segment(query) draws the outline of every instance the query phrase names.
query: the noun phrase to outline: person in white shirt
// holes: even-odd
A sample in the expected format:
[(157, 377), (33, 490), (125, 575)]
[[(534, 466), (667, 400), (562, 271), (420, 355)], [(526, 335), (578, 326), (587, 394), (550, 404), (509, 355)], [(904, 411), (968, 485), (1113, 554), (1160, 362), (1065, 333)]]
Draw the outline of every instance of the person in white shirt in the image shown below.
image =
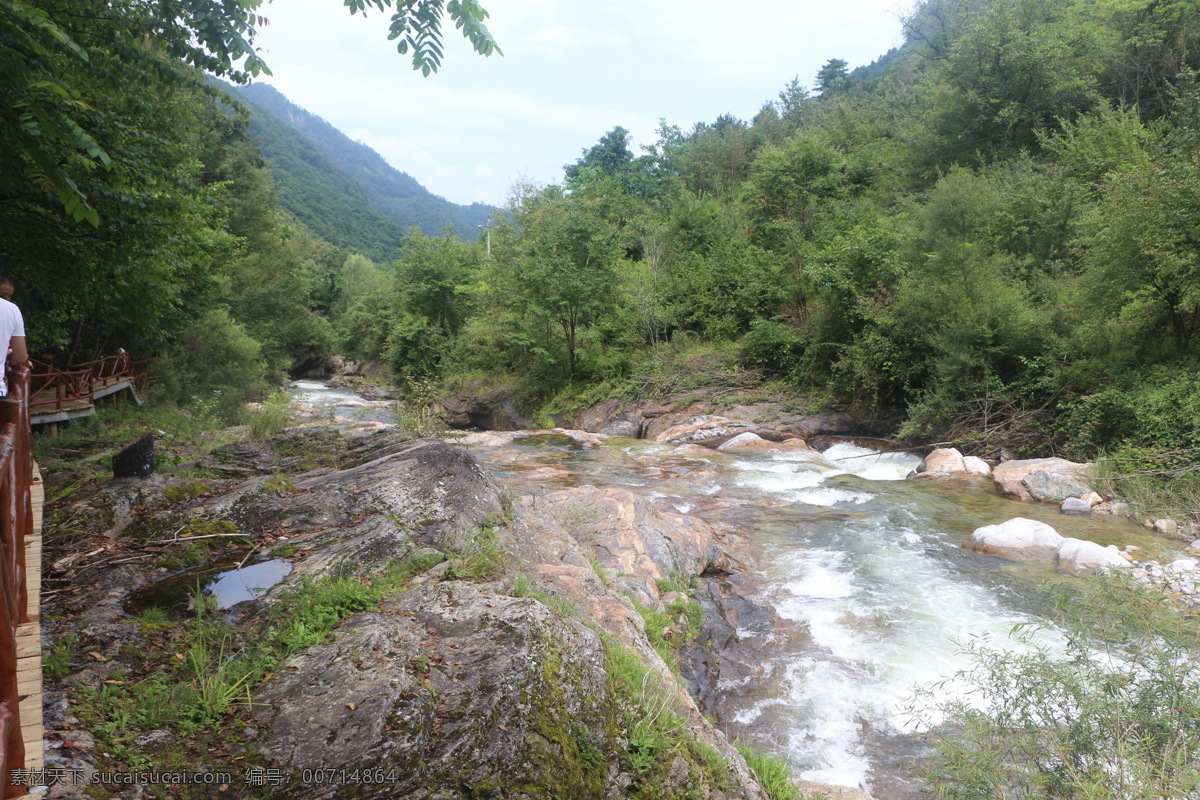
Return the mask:
[[(24, 365), (28, 360), (23, 319), (20, 310), (10, 299), (13, 293), (14, 287), (10, 279), (0, 277), (0, 342), (4, 342), (7, 353), (7, 365), (14, 367)], [(4, 369), (0, 371), (0, 397), (8, 396), (8, 388)]]

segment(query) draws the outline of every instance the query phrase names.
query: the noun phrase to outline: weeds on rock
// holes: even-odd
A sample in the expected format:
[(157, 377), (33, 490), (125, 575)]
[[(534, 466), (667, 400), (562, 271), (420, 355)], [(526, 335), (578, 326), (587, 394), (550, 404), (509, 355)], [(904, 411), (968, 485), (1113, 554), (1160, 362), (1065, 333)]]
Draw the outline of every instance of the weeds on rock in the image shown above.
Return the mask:
[(678, 651), (683, 645), (699, 637), (702, 615), (702, 610), (697, 602), (685, 599), (667, 605), (665, 613), (631, 599), (631, 602), (643, 619), (646, 635), (651, 644), (673, 670), (678, 672)]
[(163, 489), (163, 496), (170, 503), (178, 503), (212, 492), (211, 486), (203, 480), (193, 479), (186, 483), (172, 486), (168, 486)]
[(494, 523), (489, 522), (479, 527), (470, 537), (458, 556), (451, 564), (445, 576), (449, 580), (459, 579), (483, 581), (494, 577), (501, 569), (507, 555), (499, 539)]
[[(250, 637), (233, 628), (218, 614), (213, 598), (197, 594), (192, 603), (194, 614), (183, 626), (169, 624), (163, 611), (150, 608), (136, 620), (143, 640), (135, 658), (113, 672), (97, 688), (76, 687), (71, 690), (79, 702), (75, 707), (82, 724), (94, 733), (106, 756), (130, 769), (165, 769), (162, 760), (135, 749), (133, 742), (142, 732), (165, 727), (185, 740), (182, 747), (205, 752), (210, 744), (236, 742), (237, 712), (251, 709), (254, 689), (291, 654), (325, 641), (345, 617), (377, 607), (381, 600), (406, 588), (414, 575), (431, 567), (441, 557), (431, 556), (408, 560), (373, 578), (308, 579), (284, 592)], [(48, 680), (65, 678), (79, 641), (73, 637), (64, 637), (48, 651), (44, 663)], [(185, 754), (187, 763), (195, 763), (195, 754)]]
[(619, 701), (624, 717), (626, 734), (629, 742), (626, 758), (630, 772), (636, 779), (646, 775), (657, 765), (670, 762), (669, 754), (677, 747), (684, 728), (682, 719), (678, 715), (679, 699), (674, 688), (656, 671), (643, 662), (639, 656), (610, 637), (605, 637), (610, 687)]
[(606, 647), (609, 688), (616, 702), (627, 744), (625, 751), (619, 754), (633, 780), (631, 797), (658, 797), (663, 779), (677, 756), (682, 756), (696, 772), (692, 775), (698, 783), (708, 782), (729, 793), (736, 788), (727, 760), (714, 748), (697, 740), (681, 716), (681, 688), (648, 665), (635, 653), (626, 648), (612, 636), (601, 634)]
[(271, 492), (281, 496), (296, 492), (296, 487), (293, 481), (287, 476), (277, 473), (262, 484), (263, 491)]
[(757, 751), (747, 745), (737, 744), (737, 748), (771, 800), (809, 800), (808, 795), (801, 793), (795, 784), (791, 771), (786, 762), (770, 754)]
[(279, 390), (271, 394), (261, 405), (261, 408), (251, 413), (249, 424), (249, 438), (254, 439), (261, 439), (278, 434), (288, 427), (294, 425), (297, 421), (293, 409), (291, 399), (286, 391)]
[(78, 636), (74, 635), (59, 637), (43, 654), (43, 674), (47, 680), (60, 680), (70, 673), (70, 665), (78, 649), (79, 641)]

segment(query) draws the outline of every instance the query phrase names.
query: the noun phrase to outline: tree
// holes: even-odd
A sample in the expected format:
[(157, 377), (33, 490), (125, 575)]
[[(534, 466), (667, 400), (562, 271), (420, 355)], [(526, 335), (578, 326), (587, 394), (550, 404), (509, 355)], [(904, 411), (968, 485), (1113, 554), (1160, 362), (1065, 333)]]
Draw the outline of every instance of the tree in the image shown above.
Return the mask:
[(565, 166), (564, 170), (568, 185), (577, 180), (585, 169), (592, 168), (611, 176), (620, 176), (633, 161), (633, 153), (627, 148), (632, 135), (625, 128), (618, 126), (602, 136), (598, 143), (584, 152), (582, 157), (574, 164)]
[(799, 82), (799, 77), (795, 76), (779, 94), (779, 112), (782, 118), (798, 124), (802, 112), (810, 100), (809, 90)]
[(522, 250), (515, 276), (516, 299), (528, 315), (546, 320), (556, 328), (566, 349), (568, 380), (575, 378), (579, 355), (580, 334), (613, 304), (616, 285), (615, 265), (619, 257), (615, 229), (585, 208), (581, 202), (562, 195), (554, 186), (527, 204), (518, 217), (522, 233)]
[(1057, 126), (1059, 119), (1070, 119), (1095, 107), (1100, 97), (1098, 80), (1104, 55), (1101, 30), (1095, 25), (1080, 25), (1068, 12), (1071, 4), (1045, 0), (995, 0), (963, 20), (964, 28), (934, 72), (938, 126), (951, 148), (948, 161), (970, 161), (976, 154), (1036, 144), (1038, 133)]
[(459, 241), (449, 231), (441, 237), (429, 238), (414, 230), (406, 241), (402, 257), (396, 264), (397, 289), (400, 309), (407, 314), (422, 318), (448, 340), (458, 333), (470, 310), (470, 287), (478, 257), (478, 248)]
[[(109, 169), (113, 164), (112, 144), (97, 127), (91, 113), (97, 91), (136, 91), (138, 75), (149, 72), (181, 82), (193, 79), (180, 67), (191, 67), (240, 82), (268, 70), (253, 44), (258, 30), (267, 20), (257, 13), (263, 0), (117, 0), (97, 8), (81, 8), (72, 0), (0, 0), (0, 93), (6, 100), (0, 104), (0, 195), (8, 194), (21, 183), (55, 194), (65, 211), (75, 220), (98, 225), (99, 213), (79, 182), (83, 174)], [(397, 0), (388, 33), (402, 55), (411, 51), (413, 67), (427, 76), (438, 69), (442, 56), (442, 19), (447, 14), (480, 55), (501, 52), (483, 22), (489, 14), (474, 0)], [(392, 9), (392, 0), (346, 0), (352, 14)], [(123, 69), (104, 68), (114, 57), (122, 63)]]
[(842, 59), (830, 58), (818, 72), (815, 79), (815, 85), (818, 92), (823, 96), (828, 95), (845, 87), (849, 78), (848, 62)]

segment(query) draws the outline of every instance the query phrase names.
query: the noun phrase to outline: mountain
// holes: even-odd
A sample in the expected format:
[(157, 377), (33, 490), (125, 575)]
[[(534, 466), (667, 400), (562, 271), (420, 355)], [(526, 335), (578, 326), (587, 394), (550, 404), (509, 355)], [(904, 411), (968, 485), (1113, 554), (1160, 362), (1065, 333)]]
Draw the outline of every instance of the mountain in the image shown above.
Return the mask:
[(251, 110), (248, 133), (258, 141), (264, 156), (271, 160), (282, 204), (319, 236), (335, 244), (352, 248), (377, 261), (391, 261), (396, 257), (405, 231), (414, 225), (427, 235), (439, 235), (449, 227), (462, 239), (475, 239), (478, 225), (485, 224), (494, 207), (484, 204), (458, 205), (433, 194), (409, 175), (396, 169), (365, 144), (355, 142), (326, 121), (290, 102), (281, 92), (266, 84), (254, 84), (247, 86), (227, 87), (227, 91)]

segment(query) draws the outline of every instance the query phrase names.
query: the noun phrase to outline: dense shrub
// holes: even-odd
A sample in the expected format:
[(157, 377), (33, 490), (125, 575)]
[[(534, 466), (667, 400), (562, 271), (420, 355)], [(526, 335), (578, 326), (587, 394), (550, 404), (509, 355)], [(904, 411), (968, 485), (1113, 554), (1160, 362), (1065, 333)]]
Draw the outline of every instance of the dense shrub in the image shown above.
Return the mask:
[(1072, 588), (1060, 600), (1060, 630), (1048, 631), (1061, 645), (1045, 645), (1046, 637), (1028, 637), (1029, 650), (1023, 653), (1000, 650), (979, 639), (966, 646), (976, 665), (957, 677), (972, 689), (969, 699), (946, 700), (942, 687), (929, 687), (921, 699), (937, 708), (929, 722), (944, 713), (945, 719), (929, 735), (938, 753), (924, 775), (934, 796), (967, 800), (1044, 800), (1074, 798), (1093, 800), (1138, 800), (1195, 797), (1200, 787), (1200, 683), (1200, 623), (1169, 606), (1163, 596), (1137, 588), (1115, 576)]

